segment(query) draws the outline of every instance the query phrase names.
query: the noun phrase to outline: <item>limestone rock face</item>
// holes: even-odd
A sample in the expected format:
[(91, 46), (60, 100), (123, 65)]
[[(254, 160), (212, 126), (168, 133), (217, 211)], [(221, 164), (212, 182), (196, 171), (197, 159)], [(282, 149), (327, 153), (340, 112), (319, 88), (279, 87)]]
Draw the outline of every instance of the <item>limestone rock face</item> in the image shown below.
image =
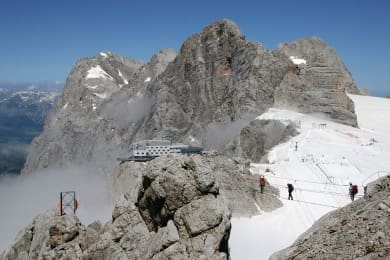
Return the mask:
[(290, 108), (306, 113), (317, 112), (321, 112), (326, 114), (336, 121), (355, 126), (357, 126), (356, 116), (354, 113), (354, 106), (352, 102), (345, 93), (358, 94), (359, 91), (354, 82), (351, 75), (335, 51), (323, 41), (318, 38), (310, 38), (308, 39), (301, 39), (294, 42), (280, 45), (275, 51), (275, 55), (279, 55), (294, 58), (304, 59), (306, 63), (296, 64), (295, 73), (291, 73), (287, 74), (283, 81), (278, 87), (275, 92), (275, 105), (279, 107)]
[(365, 197), (358, 200), (343, 208), (329, 213), (321, 218), (290, 247), (274, 254), (270, 259), (304, 259), (317, 258), (320, 256), (324, 259), (390, 259), (390, 176), (386, 176), (368, 185)]
[(167, 68), (157, 81), (148, 86), (148, 93), (156, 98), (150, 117), (142, 129), (148, 137), (172, 138), (179, 141), (192, 142), (190, 136), (195, 139), (195, 143), (207, 145), (203, 132), (209, 124), (214, 123), (223, 125), (246, 116), (258, 115), (273, 104), (273, 94), (275, 87), (279, 85), (288, 69), (289, 65), (286, 58), (278, 58), (259, 44), (247, 41), (238, 27), (232, 22), (227, 19), (214, 23), (204, 28), (203, 32), (192, 36), (184, 42), (177, 57)]
[(253, 162), (260, 162), (262, 157), (273, 147), (280, 143), (284, 142), (288, 139), (298, 134), (295, 124), (291, 122), (287, 124), (277, 120), (261, 120), (257, 119), (250, 122), (250, 124), (242, 129), (239, 136), (233, 140), (226, 148), (227, 153), (249, 159)]
[[(147, 163), (126, 162), (120, 165), (116, 170), (113, 177), (113, 187), (116, 187), (116, 197), (120, 197), (121, 194), (126, 193), (127, 199), (135, 202), (140, 198), (140, 208), (144, 208), (149, 203), (166, 209), (156, 212), (148, 212), (147, 209), (142, 210), (145, 219), (151, 219), (151, 216), (157, 216), (161, 221), (166, 222), (166, 217), (172, 215), (172, 210), (185, 203), (190, 198), (198, 196), (207, 192), (215, 194), (218, 189), (218, 196), (222, 199), (229, 209), (233, 216), (251, 216), (260, 214), (257, 206), (263, 211), (270, 211), (282, 206), (278, 198), (278, 190), (268, 185), (266, 194), (260, 195), (259, 190), (258, 177), (249, 174), (249, 160), (245, 160), (239, 157), (232, 159), (225, 156), (215, 155), (191, 156), (192, 160), (188, 161), (186, 156), (172, 154), (167, 157), (163, 157), (157, 158)], [(181, 174), (181, 178), (177, 177), (175, 181), (180, 181), (173, 187), (167, 187), (166, 179), (172, 179), (174, 175)], [(168, 195), (165, 194), (169, 194), (176, 200), (163, 201), (166, 205), (163, 207), (161, 198)], [(150, 229), (155, 229), (158, 223), (150, 223)], [(193, 176), (182, 174), (190, 171), (196, 172)], [(192, 182), (196, 180), (196, 186), (200, 189), (194, 190)], [(140, 188), (142, 192), (140, 194), (133, 191), (138, 191)], [(172, 205), (173, 201), (177, 204)], [(179, 193), (183, 190), (183, 194)]]
[(275, 51), (277, 54), (282, 53), (288, 57), (292, 56), (298, 58), (305, 59), (306, 63), (305, 70), (299, 74), (309, 74), (308, 77), (311, 81), (310, 83), (317, 86), (319, 88), (334, 88), (336, 87), (341, 88), (351, 94), (358, 94), (359, 91), (353, 80), (352, 76), (334, 49), (327, 44), (322, 39), (315, 37), (307, 38), (297, 40), (291, 43), (286, 43), (279, 45)]
[(74, 259), (80, 259), (81, 255), (81, 250), (78, 244), (74, 241), (81, 233), (83, 229), (80, 222), (76, 216), (72, 215), (68, 215), (60, 216), (54, 209), (38, 216), (33, 220), (32, 224), (27, 227), (18, 234), (15, 244), (1, 255), (0, 259), (8, 260), (15, 259), (54, 259), (54, 255), (58, 256), (59, 260), (64, 254), (74, 256)]
[[(302, 112), (316, 112), (325, 113), (335, 120), (350, 125), (357, 125), (352, 101), (346, 96), (345, 90), (354, 93), (355, 87), (351, 76), (334, 50), (321, 40), (315, 39), (303, 39), (290, 44), (285, 44), (273, 51), (265, 49), (261, 44), (246, 40), (238, 26), (231, 21), (225, 19), (206, 26), (203, 31), (188, 38), (183, 44), (178, 55), (171, 49), (163, 50), (152, 57), (151, 61), (145, 64), (116, 55), (110, 52), (103, 52), (92, 58), (82, 59), (75, 65), (68, 78), (61, 99), (48, 116), (43, 134), (34, 140), (24, 168), (24, 173), (48, 167), (64, 167), (70, 164), (91, 164), (94, 170), (110, 173), (116, 164), (116, 158), (126, 156), (131, 142), (147, 139), (166, 139), (223, 151), (225, 147), (251, 121), (272, 106), (293, 107)], [(294, 55), (303, 58), (307, 61), (307, 66), (296, 67), (289, 57)], [(216, 129), (218, 137), (222, 137), (217, 144), (213, 143)]]
[(78, 61), (68, 77), (60, 100), (49, 114), (46, 121), (44, 132), (37, 138), (33, 140), (31, 150), (27, 158), (23, 172), (27, 173), (35, 170), (50, 167), (64, 167), (68, 164), (91, 164), (96, 169), (111, 173), (117, 157), (126, 152), (139, 122), (149, 111), (151, 101), (142, 98), (142, 91), (152, 78), (158, 76), (175, 56), (175, 52), (170, 49), (166, 49), (153, 56), (151, 61), (147, 64), (116, 55), (110, 52), (103, 52), (93, 58), (85, 58)]

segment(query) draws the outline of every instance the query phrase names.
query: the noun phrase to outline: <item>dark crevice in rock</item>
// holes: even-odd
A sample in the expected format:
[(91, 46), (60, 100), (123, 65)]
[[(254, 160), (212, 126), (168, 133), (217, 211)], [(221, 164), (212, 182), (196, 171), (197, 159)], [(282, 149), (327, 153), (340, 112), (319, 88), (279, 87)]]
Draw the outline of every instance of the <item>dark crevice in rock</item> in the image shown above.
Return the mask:
[(113, 242), (118, 243), (119, 243), (122, 238), (122, 236), (112, 239)]
[(219, 252), (222, 252), (227, 254), (228, 257), (230, 255), (229, 250), (229, 246), (228, 244), (230, 235), (231, 227), (231, 225), (228, 230), (225, 233), (223, 237), (220, 242), (219, 247)]
[(32, 227), (31, 230), (31, 237), (30, 242), (32, 242), (34, 237), (34, 227)]
[(157, 232), (158, 228), (167, 226), (167, 222), (173, 219), (174, 212), (170, 212), (165, 206), (166, 197), (161, 197), (153, 190), (151, 186), (152, 180), (146, 176), (143, 176), (143, 183), (142, 181), (143, 188), (140, 190), (136, 205), (138, 208), (140, 214), (147, 226), (150, 232), (151, 231)]

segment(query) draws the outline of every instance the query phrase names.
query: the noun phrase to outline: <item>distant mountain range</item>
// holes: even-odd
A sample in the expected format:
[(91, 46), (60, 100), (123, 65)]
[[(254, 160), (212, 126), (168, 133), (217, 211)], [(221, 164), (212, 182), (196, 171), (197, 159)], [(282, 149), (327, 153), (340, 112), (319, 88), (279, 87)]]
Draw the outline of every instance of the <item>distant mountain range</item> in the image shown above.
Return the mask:
[(33, 138), (42, 132), (44, 121), (48, 111), (53, 105), (60, 92), (60, 88), (41, 88), (30, 85), (23, 89), (21, 84), (17, 87), (13, 84), (0, 84), (0, 117), (0, 174), (9, 173), (19, 173), (23, 167), (29, 145)]

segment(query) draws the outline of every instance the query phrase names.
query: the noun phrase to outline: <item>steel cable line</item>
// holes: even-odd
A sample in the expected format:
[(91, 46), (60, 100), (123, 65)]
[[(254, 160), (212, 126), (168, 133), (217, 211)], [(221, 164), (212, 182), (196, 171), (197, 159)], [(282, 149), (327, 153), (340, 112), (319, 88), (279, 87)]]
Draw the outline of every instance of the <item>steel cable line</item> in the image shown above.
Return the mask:
[[(310, 189), (295, 187), (296, 190), (311, 192), (318, 193), (333, 195), (342, 196), (346, 196), (346, 194), (344, 193), (334, 192), (330, 191), (318, 190)], [(271, 185), (280, 187), (284, 188), (288, 188), (287, 187), (282, 185), (277, 184), (273, 184)]]
[(296, 182), (303, 182), (317, 184), (328, 185), (341, 186), (346, 187), (350, 185), (347, 185), (331, 183), (318, 182), (305, 180), (299, 179), (295, 179), (283, 177), (275, 176), (267, 174), (261, 174), (264, 175), (266, 177), (268, 177), (280, 179), (288, 180)]
[[(313, 202), (301, 200), (295, 199), (294, 200), (290, 200), (289, 201), (301, 202), (302, 203), (310, 204), (327, 207), (335, 208), (339, 208), (341, 207), (326, 204)], [(264, 192), (263, 195), (266, 195), (274, 197), (280, 199), (284, 200), (288, 200), (287, 198), (285, 197), (280, 196), (276, 196), (276, 195), (269, 192)], [(241, 196), (226, 196), (222, 195), (220, 196), (224, 199), (240, 199), (243, 197)], [(246, 195), (245, 197), (247, 197)]]
[[(349, 194), (343, 193), (330, 191), (320, 190), (309, 189), (305, 188), (295, 187), (295, 190), (305, 191), (310, 192), (326, 194), (338, 196), (346, 196)], [(287, 188), (288, 187), (283, 185), (272, 183), (272, 184), (268, 182), (271, 186), (274, 186), (283, 188)], [(364, 196), (362, 195), (355, 195), (358, 196)], [(252, 183), (256, 183), (258, 182), (254, 182)]]

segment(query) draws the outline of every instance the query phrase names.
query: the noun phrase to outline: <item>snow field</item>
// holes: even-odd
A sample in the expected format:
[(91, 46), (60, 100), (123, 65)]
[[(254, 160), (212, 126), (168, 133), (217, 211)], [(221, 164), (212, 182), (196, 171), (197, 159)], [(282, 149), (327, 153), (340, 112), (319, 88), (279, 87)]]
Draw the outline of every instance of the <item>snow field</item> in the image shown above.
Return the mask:
[[(230, 245), (232, 259), (266, 259), (273, 253), (290, 245), (319, 218), (330, 211), (343, 206), (351, 202), (348, 194), (349, 182), (359, 185), (359, 192), (355, 199), (363, 196), (364, 185), (380, 177), (390, 173), (390, 135), (387, 130), (390, 126), (390, 118), (385, 116), (390, 113), (390, 100), (371, 97), (350, 95), (355, 104), (360, 129), (347, 126), (330, 121), (323, 116), (302, 114), (288, 110), (271, 109), (258, 118), (265, 119), (276, 119), (293, 121), (300, 127), (298, 135), (286, 142), (275, 147), (268, 153), (268, 164), (251, 164), (251, 174), (265, 175), (267, 181), (273, 186), (279, 188), (282, 207), (274, 211), (249, 218), (233, 218)], [(288, 201), (287, 183), (294, 184), (293, 201)]]

